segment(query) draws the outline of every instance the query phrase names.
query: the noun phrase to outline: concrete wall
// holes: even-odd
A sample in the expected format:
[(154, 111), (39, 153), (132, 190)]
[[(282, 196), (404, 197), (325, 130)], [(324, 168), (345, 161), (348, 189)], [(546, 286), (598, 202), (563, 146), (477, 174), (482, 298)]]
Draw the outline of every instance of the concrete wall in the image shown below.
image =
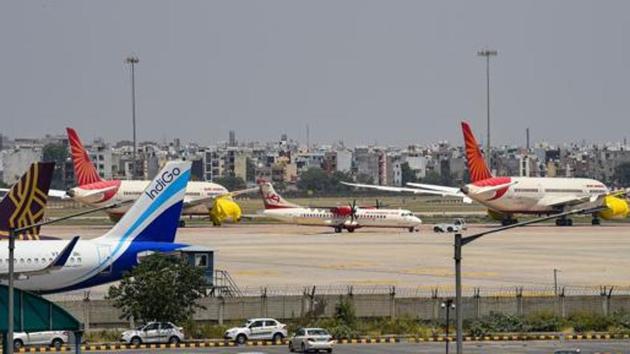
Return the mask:
[[(295, 319), (311, 312), (320, 317), (330, 317), (334, 315), (335, 307), (341, 299), (339, 295), (317, 295), (313, 297), (305, 295), (299, 296), (250, 297), (232, 298), (205, 298), (199, 302), (207, 308), (198, 310), (195, 316), (195, 320), (223, 323), (223, 321), (242, 320), (255, 317), (272, 317), (280, 320)], [(570, 296), (564, 297), (542, 296), (488, 297), (467, 297), (463, 299), (463, 312), (465, 320), (486, 316), (491, 312), (499, 312), (524, 315), (542, 311), (549, 311), (565, 317), (577, 312), (587, 312), (601, 314), (609, 314), (623, 309), (630, 310), (630, 295), (613, 296)], [(443, 318), (443, 314), (440, 305), (443, 299), (439, 298), (400, 298), (385, 294), (377, 295), (355, 295), (346, 298), (352, 299), (358, 317), (407, 317), (427, 320)], [(120, 319), (120, 311), (112, 307), (108, 300), (92, 300), (90, 301), (61, 301), (57, 303), (87, 325), (85, 329), (127, 327), (131, 325), (130, 321)]]

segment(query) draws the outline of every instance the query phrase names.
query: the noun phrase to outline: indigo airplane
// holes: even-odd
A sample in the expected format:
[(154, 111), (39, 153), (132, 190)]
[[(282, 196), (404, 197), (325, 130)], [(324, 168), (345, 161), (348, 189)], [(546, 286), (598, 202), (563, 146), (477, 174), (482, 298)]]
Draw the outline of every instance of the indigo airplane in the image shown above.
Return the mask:
[[(19, 289), (45, 293), (60, 292), (90, 287), (119, 280), (124, 272), (129, 270), (138, 264), (140, 256), (153, 252), (170, 252), (188, 247), (187, 245), (174, 243), (175, 236), (182, 208), (185, 191), (190, 175), (191, 162), (176, 161), (167, 163), (116, 225), (109, 232), (95, 239), (81, 240), (77, 236), (71, 240), (50, 240), (46, 241), (26, 240), (16, 242), (14, 262), (16, 278), (15, 285)], [(0, 246), (0, 278), (6, 283), (8, 268), (7, 246)]]

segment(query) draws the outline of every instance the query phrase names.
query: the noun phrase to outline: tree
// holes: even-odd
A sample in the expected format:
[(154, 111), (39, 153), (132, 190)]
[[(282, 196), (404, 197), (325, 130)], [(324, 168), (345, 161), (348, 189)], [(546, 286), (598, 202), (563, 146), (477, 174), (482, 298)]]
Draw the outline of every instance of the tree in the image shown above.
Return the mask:
[(244, 180), (240, 177), (230, 176), (226, 176), (222, 177), (216, 178), (212, 181), (223, 186), (226, 188), (230, 191), (234, 191), (244, 189), (246, 188), (246, 184)]
[(614, 171), (613, 179), (618, 185), (622, 186), (626, 186), (630, 185), (630, 162), (625, 162), (618, 165), (615, 169), (615, 173)]
[(352, 177), (344, 172), (336, 171), (331, 174), (326, 173), (323, 169), (316, 167), (312, 167), (302, 173), (297, 184), (298, 189), (303, 192), (308, 192), (310, 191), (322, 195), (333, 195), (347, 192), (351, 189), (349, 187), (340, 183), (343, 181), (352, 181)]
[(152, 321), (162, 321), (181, 322), (191, 318), (197, 308), (205, 308), (195, 302), (205, 296), (207, 285), (204, 276), (203, 269), (194, 267), (180, 257), (170, 256), (159, 253), (155, 253), (142, 259), (141, 263), (130, 272), (126, 273), (118, 285), (110, 287), (107, 298), (113, 301), (113, 305), (122, 311), (121, 319), (128, 319), (132, 317), (136, 320), (145, 322)]
[(64, 164), (66, 159), (68, 155), (67, 146), (61, 143), (51, 143), (44, 146), (43, 151), (43, 161), (50, 162), (55, 162), (55, 166), (54, 169), (51, 184), (51, 188), (60, 189), (65, 189), (64, 176)]

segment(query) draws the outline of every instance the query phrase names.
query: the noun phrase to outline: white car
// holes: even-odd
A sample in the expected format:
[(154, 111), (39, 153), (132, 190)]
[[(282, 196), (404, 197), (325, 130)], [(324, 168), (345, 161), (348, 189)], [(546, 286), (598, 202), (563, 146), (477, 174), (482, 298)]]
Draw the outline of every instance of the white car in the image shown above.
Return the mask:
[(288, 347), (290, 352), (299, 351), (303, 353), (311, 351), (319, 352), (320, 350), (332, 353), (335, 342), (330, 334), (325, 329), (319, 328), (300, 328), (289, 341)]
[(139, 345), (143, 343), (163, 343), (176, 344), (183, 341), (185, 337), (184, 336), (183, 327), (178, 327), (169, 322), (149, 322), (148, 324), (140, 326), (133, 330), (124, 331), (121, 336), (121, 341), (127, 343), (134, 345)]
[(434, 227), (434, 232), (438, 233), (442, 233), (446, 232), (451, 233), (455, 233), (463, 231), (467, 229), (466, 221), (462, 218), (457, 218), (455, 219), (454, 219), (453, 223), (449, 224), (441, 223), (443, 224), (436, 224)]
[(63, 344), (68, 342), (68, 338), (69, 332), (65, 331), (44, 331), (40, 332), (14, 332), (14, 348), (18, 350), (23, 347), (29, 345), (49, 345), (54, 348), (58, 350), (63, 346)]
[(256, 318), (248, 320), (242, 327), (235, 327), (227, 330), (224, 335), (224, 339), (232, 340), (239, 344), (243, 344), (247, 342), (247, 340), (272, 340), (276, 342), (283, 340), (287, 335), (287, 326), (274, 319), (268, 318)]

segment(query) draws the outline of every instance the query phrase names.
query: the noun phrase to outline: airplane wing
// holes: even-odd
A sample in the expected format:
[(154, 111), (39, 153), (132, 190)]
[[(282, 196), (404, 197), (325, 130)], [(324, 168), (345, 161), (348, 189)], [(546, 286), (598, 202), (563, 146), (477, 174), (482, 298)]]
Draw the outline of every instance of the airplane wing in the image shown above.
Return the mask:
[(236, 196), (253, 192), (257, 192), (260, 188), (256, 187), (255, 188), (251, 188), (230, 192), (224, 194), (206, 197), (185, 200), (183, 206), (184, 208), (188, 208), (203, 204), (207, 204), (213, 202), (217, 199), (222, 198), (231, 198)]
[[(342, 184), (358, 188), (362, 188), (378, 190), (390, 192), (399, 192), (426, 195), (438, 195), (443, 197), (448, 196), (462, 198), (464, 203), (471, 203), (472, 200), (462, 193), (458, 188), (441, 186), (407, 183), (411, 186), (419, 185), (415, 188), (399, 187), (374, 185), (341, 182)], [(430, 186), (433, 188), (421, 187), (418, 186)]]
[(67, 191), (53, 189), (49, 189), (48, 196), (51, 197), (63, 199), (68, 199), (69, 197), (66, 192)]
[(555, 207), (559, 209), (564, 209), (568, 206), (574, 206), (589, 203), (597, 203), (605, 198), (610, 196), (617, 197), (630, 193), (630, 187), (625, 189), (611, 191), (607, 193), (603, 193), (595, 195), (588, 195), (577, 197), (573, 196), (559, 197), (553, 197), (543, 198), (539, 204), (550, 207)]
[[(50, 264), (43, 268), (31, 271), (16, 272), (16, 274), (28, 276), (35, 275), (44, 274), (52, 272), (60, 269), (64, 267), (71, 255), (76, 245), (79, 240), (80, 236), (74, 236), (71, 240), (62, 250), (55, 258)], [(8, 278), (8, 273), (0, 273), (0, 278)]]

